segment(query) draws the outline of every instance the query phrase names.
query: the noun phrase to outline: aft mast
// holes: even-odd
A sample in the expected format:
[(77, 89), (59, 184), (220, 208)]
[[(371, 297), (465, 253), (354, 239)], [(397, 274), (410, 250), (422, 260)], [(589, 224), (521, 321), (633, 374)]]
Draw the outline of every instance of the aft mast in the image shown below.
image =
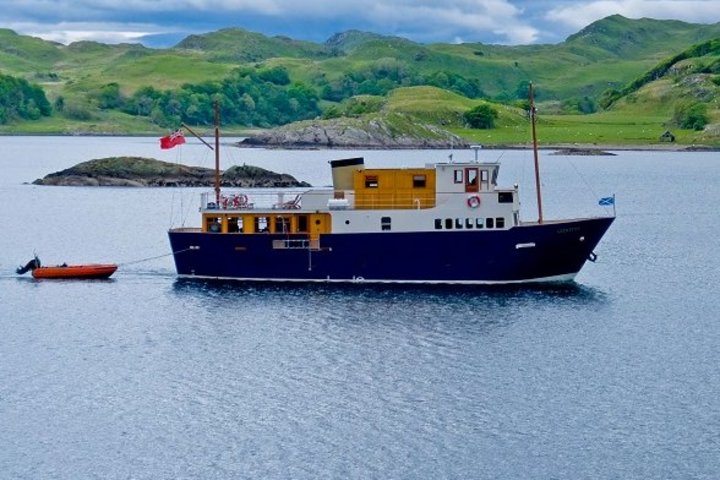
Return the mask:
[(541, 189), (539, 169), (538, 150), (536, 130), (536, 109), (534, 99), (533, 85), (531, 81), (529, 84), (529, 93), (530, 111), (532, 130), (532, 136), (534, 160), (535, 177), (538, 212), (538, 223), (543, 224), (542, 198)]
[(221, 190), (220, 185), (220, 155), (219, 151), (220, 143), (220, 117), (219, 102), (217, 99), (214, 103), (214, 120), (215, 150), (214, 148), (215, 156), (215, 187), (216, 205), (220, 205)]

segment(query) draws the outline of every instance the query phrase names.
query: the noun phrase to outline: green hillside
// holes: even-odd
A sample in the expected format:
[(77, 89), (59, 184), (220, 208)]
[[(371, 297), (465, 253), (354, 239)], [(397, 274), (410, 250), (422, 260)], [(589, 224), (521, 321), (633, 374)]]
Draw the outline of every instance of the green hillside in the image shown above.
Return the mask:
[[(0, 125), (0, 132), (135, 132), (164, 131), (181, 121), (201, 125), (211, 122), (211, 102), (219, 96), (226, 110), (222, 116), (239, 128), (264, 128), (320, 115), (362, 114), (364, 98), (381, 99), (370, 103), (386, 113), (399, 113), (451, 129), (465, 136), (493, 142), (512, 142), (525, 128), (526, 117), (517, 103), (526, 97), (528, 81), (533, 80), (544, 124), (558, 141), (580, 141), (564, 131), (577, 130), (586, 141), (647, 142), (657, 138), (660, 128), (678, 130), (678, 141), (715, 141), (713, 125), (718, 122), (718, 76), (716, 43), (720, 37), (720, 24), (701, 25), (675, 21), (646, 19), (632, 20), (616, 15), (597, 21), (555, 45), (419, 44), (403, 38), (352, 30), (336, 34), (322, 44), (264, 35), (235, 28), (188, 37), (170, 49), (153, 49), (134, 44), (107, 45), (94, 42), (77, 42), (67, 46), (0, 29), (0, 74), (10, 75), (40, 86), (54, 107), (51, 117), (32, 121), (20, 120)], [(462, 113), (483, 102), (491, 102), (499, 114), (496, 130), (480, 132), (463, 128)], [(676, 127), (681, 113), (700, 101), (705, 104), (709, 134)], [(631, 126), (639, 120), (654, 125), (644, 137)]]
[(324, 57), (328, 56), (328, 51), (325, 46), (280, 36), (271, 37), (237, 28), (229, 28), (202, 35), (192, 35), (186, 38), (175, 46), (174, 50), (187, 50), (203, 52), (211, 61), (238, 63), (262, 61), (273, 57), (307, 58)]

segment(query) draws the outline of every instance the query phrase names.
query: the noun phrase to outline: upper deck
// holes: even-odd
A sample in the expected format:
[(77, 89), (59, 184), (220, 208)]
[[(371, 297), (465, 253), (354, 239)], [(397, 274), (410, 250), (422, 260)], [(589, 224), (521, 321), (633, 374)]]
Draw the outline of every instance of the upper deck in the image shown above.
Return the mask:
[(509, 188), (497, 188), (499, 163), (441, 163), (411, 168), (366, 169), (361, 158), (332, 161), (333, 186), (300, 190), (260, 190), (224, 191), (218, 200), (214, 193), (203, 194), (201, 209), (204, 218), (202, 230), (209, 231), (256, 233), (268, 231), (272, 233), (304, 233), (314, 225), (320, 225), (316, 233), (388, 230), (387, 225), (392, 222), (394, 230), (408, 231), (438, 229), (479, 228), (487, 222), (495, 228), (504, 228), (519, 224), (519, 203), (516, 186)]

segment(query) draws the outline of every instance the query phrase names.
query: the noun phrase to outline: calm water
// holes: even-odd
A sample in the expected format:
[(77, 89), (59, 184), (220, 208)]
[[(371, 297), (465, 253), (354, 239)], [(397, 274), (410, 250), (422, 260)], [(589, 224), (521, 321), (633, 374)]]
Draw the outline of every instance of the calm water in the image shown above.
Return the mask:
[[(213, 154), (194, 144), (161, 153), (155, 139), (112, 138), (0, 137), (0, 209), (3, 226), (0, 248), (0, 479), (463, 478), (492, 479), (715, 479), (720, 469), (720, 350), (719, 297), (720, 157), (715, 153), (659, 153), (621, 152), (615, 157), (543, 157), (546, 216), (600, 213), (596, 197), (617, 194), (618, 218), (597, 250), (598, 263), (587, 265), (572, 286), (537, 289), (404, 288), (260, 285), (177, 281), (165, 232), (170, 225), (197, 225), (198, 190), (70, 188), (22, 185), (46, 174), (92, 158), (128, 154), (210, 166)], [(331, 183), (327, 160), (355, 155), (359, 152), (290, 152), (226, 149), (225, 165), (245, 162), (292, 174), (317, 186)], [(35, 250), (45, 263), (112, 261), (123, 265), (110, 281), (40, 281), (14, 275), (14, 268), (30, 259)], [(502, 158), (501, 184), (521, 183), (525, 218), (533, 218), (531, 154), (489, 151), (484, 158)], [(414, 165), (447, 158), (450, 152), (372, 152), (362, 152), (369, 166)]]

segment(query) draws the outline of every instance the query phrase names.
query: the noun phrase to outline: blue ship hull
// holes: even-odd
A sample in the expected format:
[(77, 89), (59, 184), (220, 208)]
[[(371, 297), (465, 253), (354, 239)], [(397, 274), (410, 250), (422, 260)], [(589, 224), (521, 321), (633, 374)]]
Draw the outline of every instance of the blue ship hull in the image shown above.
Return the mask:
[(613, 221), (613, 217), (604, 217), (521, 225), (505, 230), (359, 233), (327, 234), (320, 236), (319, 249), (299, 248), (277, 248), (278, 241), (307, 239), (306, 235), (244, 234), (220, 234), (187, 229), (170, 230), (169, 237), (178, 274), (183, 277), (230, 279), (261, 281), (306, 281), (494, 284), (572, 280), (592, 254), (593, 250)]

